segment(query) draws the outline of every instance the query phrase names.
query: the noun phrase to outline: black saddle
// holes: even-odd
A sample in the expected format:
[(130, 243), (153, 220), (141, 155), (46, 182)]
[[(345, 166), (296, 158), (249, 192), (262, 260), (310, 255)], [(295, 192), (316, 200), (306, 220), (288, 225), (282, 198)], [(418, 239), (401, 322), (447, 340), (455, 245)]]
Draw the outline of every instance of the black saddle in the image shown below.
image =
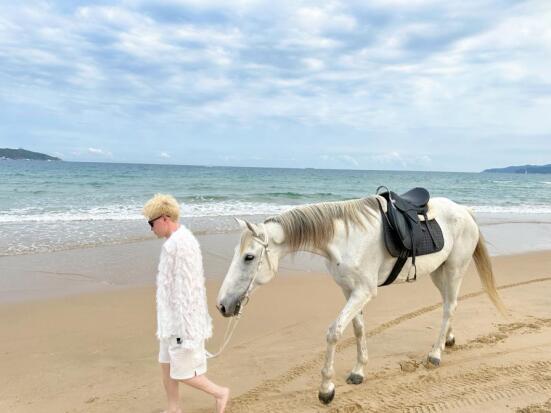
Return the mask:
[[(385, 214), (380, 201), (379, 206), (383, 219), (383, 228), (385, 244), (390, 254), (398, 259), (390, 274), (381, 286), (389, 285), (395, 280), (402, 269), (408, 257), (412, 257), (412, 262), (414, 271), (413, 278), (408, 275), (407, 282), (416, 280), (416, 270), (415, 259), (417, 255), (424, 255), (439, 251), (444, 247), (444, 241), (441, 229), (436, 220), (428, 220), (427, 215), (430, 196), (428, 191), (423, 188), (415, 188), (401, 195), (396, 194), (385, 187), (379, 187), (376, 193), (387, 200), (387, 210)], [(424, 221), (419, 220), (419, 216), (424, 216)], [(384, 192), (378, 192), (383, 188), (387, 190)]]
[(401, 204), (405, 207), (412, 207), (417, 209), (422, 214), (429, 210), (427, 205), (430, 198), (429, 192), (424, 188), (416, 187), (401, 195), (393, 193), (393, 198), (397, 204)]

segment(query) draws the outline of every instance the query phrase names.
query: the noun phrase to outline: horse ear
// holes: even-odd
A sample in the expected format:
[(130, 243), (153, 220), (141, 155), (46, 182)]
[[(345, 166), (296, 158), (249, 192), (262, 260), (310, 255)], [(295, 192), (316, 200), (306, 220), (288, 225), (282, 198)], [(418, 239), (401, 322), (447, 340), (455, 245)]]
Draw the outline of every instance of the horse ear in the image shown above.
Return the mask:
[(251, 223), (247, 221), (245, 221), (247, 227), (253, 234), (253, 236), (258, 237), (259, 237), (259, 232), (256, 225)]
[(242, 230), (248, 229), (247, 228), (247, 223), (245, 221), (235, 217), (234, 218), (239, 225)]

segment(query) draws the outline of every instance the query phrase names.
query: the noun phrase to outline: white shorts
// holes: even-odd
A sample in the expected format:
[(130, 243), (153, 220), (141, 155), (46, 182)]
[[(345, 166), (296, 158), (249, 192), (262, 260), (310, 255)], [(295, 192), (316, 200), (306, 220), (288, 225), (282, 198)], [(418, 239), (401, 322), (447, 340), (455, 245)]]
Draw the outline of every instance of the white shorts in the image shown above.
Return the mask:
[(192, 378), (206, 373), (207, 369), (207, 365), (206, 354), (203, 342), (194, 349), (183, 348), (178, 342), (177, 337), (168, 339), (160, 340), (159, 363), (170, 364), (170, 378), (177, 380), (183, 380)]

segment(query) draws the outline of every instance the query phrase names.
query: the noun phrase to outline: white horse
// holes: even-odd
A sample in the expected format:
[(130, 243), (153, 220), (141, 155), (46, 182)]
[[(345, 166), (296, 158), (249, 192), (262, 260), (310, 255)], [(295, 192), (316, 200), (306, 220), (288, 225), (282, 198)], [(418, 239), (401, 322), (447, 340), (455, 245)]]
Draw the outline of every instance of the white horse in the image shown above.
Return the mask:
[[(218, 295), (217, 306), (220, 312), (227, 317), (238, 315), (244, 302), (255, 287), (269, 282), (275, 276), (280, 258), (297, 251), (306, 251), (325, 257), (328, 270), (345, 295), (347, 303), (327, 331), (327, 348), (324, 366), (321, 371), (322, 378), (319, 394), (319, 400), (328, 405), (334, 397), (335, 388), (332, 378), (336, 343), (352, 320), (357, 344), (357, 361), (346, 381), (350, 384), (360, 384), (364, 377), (364, 368), (368, 359), (362, 312), (363, 307), (377, 294), (377, 289), (386, 279), (397, 260), (386, 251), (383, 236), (382, 218), (377, 203), (377, 197), (386, 211), (386, 202), (384, 198), (375, 196), (362, 199), (300, 206), (268, 219), (260, 225), (238, 220), (243, 230), (240, 244), (236, 247), (233, 259)], [(439, 366), (444, 346), (454, 346), (455, 339), (451, 323), (457, 304), (457, 298), (463, 277), (472, 257), (476, 265), (482, 285), (495, 306), (504, 314), (505, 309), (497, 292), (489, 256), (478, 226), (469, 210), (445, 198), (434, 198), (429, 201), (429, 215), (437, 219), (444, 237), (444, 247), (440, 252), (416, 257), (417, 276), (430, 275), (443, 298), (443, 318), (439, 334), (426, 360), (434, 366)], [(410, 258), (395, 282), (405, 281), (411, 268)]]

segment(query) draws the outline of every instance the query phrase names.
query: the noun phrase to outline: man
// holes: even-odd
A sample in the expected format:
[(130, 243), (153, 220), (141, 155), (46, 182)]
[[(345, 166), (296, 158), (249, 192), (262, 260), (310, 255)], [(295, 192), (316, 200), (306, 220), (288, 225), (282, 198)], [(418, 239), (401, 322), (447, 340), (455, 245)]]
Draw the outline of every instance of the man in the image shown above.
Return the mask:
[(216, 402), (216, 413), (223, 413), (229, 397), (229, 389), (217, 385), (209, 380), (205, 375), (207, 369), (206, 354), (203, 342), (212, 335), (212, 323), (208, 312), (201, 251), (198, 241), (190, 231), (179, 223), (180, 207), (175, 198), (169, 195), (157, 194), (144, 205), (143, 213), (156, 237), (166, 238), (161, 251), (157, 277), (157, 336), (160, 342), (159, 361), (162, 371), (163, 383), (166, 391), (168, 404), (167, 413), (182, 413), (179, 404), (179, 382), (201, 390), (213, 396)]

